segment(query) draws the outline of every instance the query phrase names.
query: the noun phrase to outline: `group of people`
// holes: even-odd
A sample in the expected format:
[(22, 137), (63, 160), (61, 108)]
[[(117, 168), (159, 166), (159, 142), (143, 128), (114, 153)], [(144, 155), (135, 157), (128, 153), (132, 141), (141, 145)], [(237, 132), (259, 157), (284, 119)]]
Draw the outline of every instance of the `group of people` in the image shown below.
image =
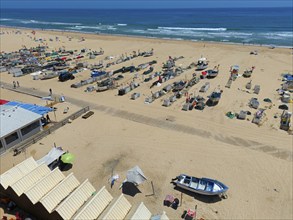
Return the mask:
[(13, 81), (13, 88), (16, 89), (16, 87), (20, 87), (20, 85), (18, 81), (14, 82), (16, 81)]
[(51, 122), (51, 120), (48, 114), (44, 117), (44, 115), (41, 119), (42, 125), (44, 126)]

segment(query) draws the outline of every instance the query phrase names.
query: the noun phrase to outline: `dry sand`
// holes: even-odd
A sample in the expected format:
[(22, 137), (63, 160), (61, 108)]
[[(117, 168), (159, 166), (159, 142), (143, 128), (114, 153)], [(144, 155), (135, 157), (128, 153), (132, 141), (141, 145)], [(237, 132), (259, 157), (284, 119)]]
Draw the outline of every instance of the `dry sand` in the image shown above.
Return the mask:
[[(134, 197), (126, 196), (134, 206), (143, 200), (152, 213), (159, 213), (165, 210), (171, 219), (179, 219), (183, 211), (198, 205), (198, 218), (213, 219), (293, 219), (292, 184), (292, 135), (279, 129), (279, 118), (275, 119), (274, 115), (283, 113), (277, 108), (281, 103), (275, 89), (280, 88), (281, 80), (280, 74), (284, 72), (292, 72), (292, 50), (281, 48), (270, 49), (265, 47), (217, 44), (208, 43), (94, 35), (71, 33), (37, 31), (36, 37), (44, 39), (51, 50), (64, 46), (67, 50), (87, 48), (94, 50), (104, 49), (105, 54), (87, 62), (97, 63), (108, 55), (118, 56), (124, 53), (130, 54), (134, 50), (147, 51), (154, 47), (154, 56), (147, 58), (140, 57), (111, 67), (106, 70), (115, 70), (123, 66), (136, 65), (156, 59), (155, 71), (161, 71), (162, 63), (166, 61), (169, 55), (174, 57), (185, 56), (175, 64), (187, 66), (202, 56), (207, 57), (210, 62), (210, 68), (220, 63), (220, 74), (214, 79), (209, 81), (212, 87), (203, 97), (207, 97), (218, 85), (224, 92), (219, 104), (211, 108), (207, 107), (202, 111), (181, 111), (185, 98), (181, 98), (168, 108), (162, 106), (162, 97), (151, 104), (144, 104), (144, 99), (164, 86), (178, 80), (190, 79), (194, 69), (185, 72), (180, 76), (165, 83), (160, 87), (149, 88), (154, 80), (143, 84), (132, 92), (140, 92), (141, 96), (137, 101), (130, 100), (131, 92), (121, 97), (117, 95), (117, 89), (99, 93), (84, 93), (85, 86), (78, 89), (70, 88), (71, 84), (90, 77), (89, 71), (78, 73), (75, 80), (61, 83), (56, 78), (44, 81), (34, 80), (28, 75), (14, 79), (9, 73), (0, 73), (1, 81), (11, 85), (13, 80), (18, 80), (21, 86), (20, 90), (24, 88), (37, 94), (46, 94), (51, 87), (55, 95), (65, 95), (67, 102), (60, 105), (58, 118), (62, 117), (63, 108), (69, 105), (72, 112), (87, 105), (96, 113), (86, 120), (79, 118), (31, 146), (23, 153), (13, 158), (11, 151), (1, 157), (1, 174), (30, 155), (38, 160), (49, 151), (54, 143), (78, 156), (73, 167), (67, 174), (73, 172), (81, 182), (88, 178), (97, 190), (105, 185), (114, 197), (120, 196), (119, 184), (124, 180), (127, 170), (136, 165), (140, 166), (149, 180), (138, 188), (143, 192)], [(181, 172), (199, 177), (208, 177), (220, 180), (229, 186), (228, 199), (219, 201), (199, 196), (183, 194), (183, 205), (176, 210), (163, 206), (163, 200), (168, 193), (180, 198), (180, 191), (174, 190), (170, 180)], [(266, 110), (267, 120), (260, 126), (251, 123), (252, 116), (248, 117), (250, 121), (231, 120), (224, 115), (229, 111), (248, 110), (255, 114), (255, 110), (248, 108), (248, 101), (253, 97), (257, 97), (264, 108), (267, 104), (261, 100), (265, 98), (273, 99), (273, 105)], [(8, 33), (1, 35), (1, 51), (16, 51), (23, 45), (29, 47), (41, 44), (32, 40), (30, 30), (21, 30), (22, 34), (13, 34), (11, 29), (1, 29)], [(251, 78), (253, 86), (257, 84), (261, 86), (260, 95), (245, 92), (245, 85), (251, 79), (238, 78), (229, 89), (224, 87), (229, 77), (230, 65), (238, 64), (241, 72), (253, 65), (257, 66)], [(45, 103), (36, 98), (1, 89), (1, 99), (16, 100), (39, 104)], [(112, 173), (119, 174), (120, 178), (111, 190), (108, 180)], [(208, 80), (204, 79), (190, 89), (189, 93), (198, 94), (201, 86)], [(126, 84), (132, 80), (134, 73), (126, 73), (124, 79), (118, 83)], [(145, 196), (152, 193), (150, 181), (154, 182), (155, 196)], [(248, 54), (253, 50), (258, 50), (258, 56)], [(58, 34), (60, 42), (54, 40)], [(86, 41), (79, 41), (83, 35)], [(72, 36), (72, 41), (68, 40), (67, 36)], [(138, 81), (142, 79), (140, 70)], [(49, 41), (51, 37), (54, 41)]]

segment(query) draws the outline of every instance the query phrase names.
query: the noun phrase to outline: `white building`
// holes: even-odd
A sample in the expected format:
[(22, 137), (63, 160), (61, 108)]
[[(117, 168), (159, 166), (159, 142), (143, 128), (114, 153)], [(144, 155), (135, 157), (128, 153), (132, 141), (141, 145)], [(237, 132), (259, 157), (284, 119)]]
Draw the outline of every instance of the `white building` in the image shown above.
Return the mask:
[(6, 105), (0, 105), (0, 154), (17, 144), (42, 130), (41, 118), (42, 116), (38, 114), (22, 108), (21, 107)]

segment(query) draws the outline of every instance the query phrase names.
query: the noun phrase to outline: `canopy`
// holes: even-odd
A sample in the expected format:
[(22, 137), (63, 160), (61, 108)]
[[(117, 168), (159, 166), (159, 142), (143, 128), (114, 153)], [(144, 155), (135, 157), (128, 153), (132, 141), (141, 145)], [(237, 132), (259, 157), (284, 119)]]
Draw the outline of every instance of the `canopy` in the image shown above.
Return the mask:
[(0, 100), (0, 105), (2, 105), (8, 103), (9, 101), (1, 99)]
[(33, 104), (25, 103), (15, 101), (11, 101), (7, 103), (6, 104), (6, 105), (15, 106), (17, 106), (25, 109), (38, 114), (40, 115), (44, 115), (48, 113), (49, 112), (53, 111), (53, 109), (49, 107), (41, 106)]
[(44, 164), (49, 165), (56, 160), (62, 155), (65, 153), (62, 149), (61, 147), (57, 147), (56, 149), (55, 147), (53, 148), (43, 157), (37, 161), (36, 160), (37, 164), (39, 164), (46, 163)]
[(138, 185), (142, 183), (146, 180), (147, 180), (147, 179), (144, 174), (142, 170), (137, 166), (136, 166), (131, 169), (127, 171), (127, 181), (130, 182), (131, 182)]

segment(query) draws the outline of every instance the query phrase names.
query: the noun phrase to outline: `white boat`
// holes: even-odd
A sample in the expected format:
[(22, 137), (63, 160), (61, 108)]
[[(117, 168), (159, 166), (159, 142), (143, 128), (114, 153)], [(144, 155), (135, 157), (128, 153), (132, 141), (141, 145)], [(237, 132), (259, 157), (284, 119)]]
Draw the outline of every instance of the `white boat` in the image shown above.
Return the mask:
[(42, 73), (41, 80), (51, 79), (56, 77), (59, 76), (59, 73), (55, 71), (49, 71), (51, 70), (47, 71), (46, 71)]
[(173, 180), (173, 184), (183, 189), (199, 194), (212, 196), (213, 195), (225, 195), (226, 192), (229, 188), (224, 184), (216, 180), (207, 178), (200, 178), (189, 176), (184, 174), (180, 174), (179, 176), (174, 179), (171, 180)]
[(199, 59), (196, 65), (196, 70), (203, 70), (207, 68), (208, 66), (208, 62), (206, 58), (204, 57), (203, 57)]

